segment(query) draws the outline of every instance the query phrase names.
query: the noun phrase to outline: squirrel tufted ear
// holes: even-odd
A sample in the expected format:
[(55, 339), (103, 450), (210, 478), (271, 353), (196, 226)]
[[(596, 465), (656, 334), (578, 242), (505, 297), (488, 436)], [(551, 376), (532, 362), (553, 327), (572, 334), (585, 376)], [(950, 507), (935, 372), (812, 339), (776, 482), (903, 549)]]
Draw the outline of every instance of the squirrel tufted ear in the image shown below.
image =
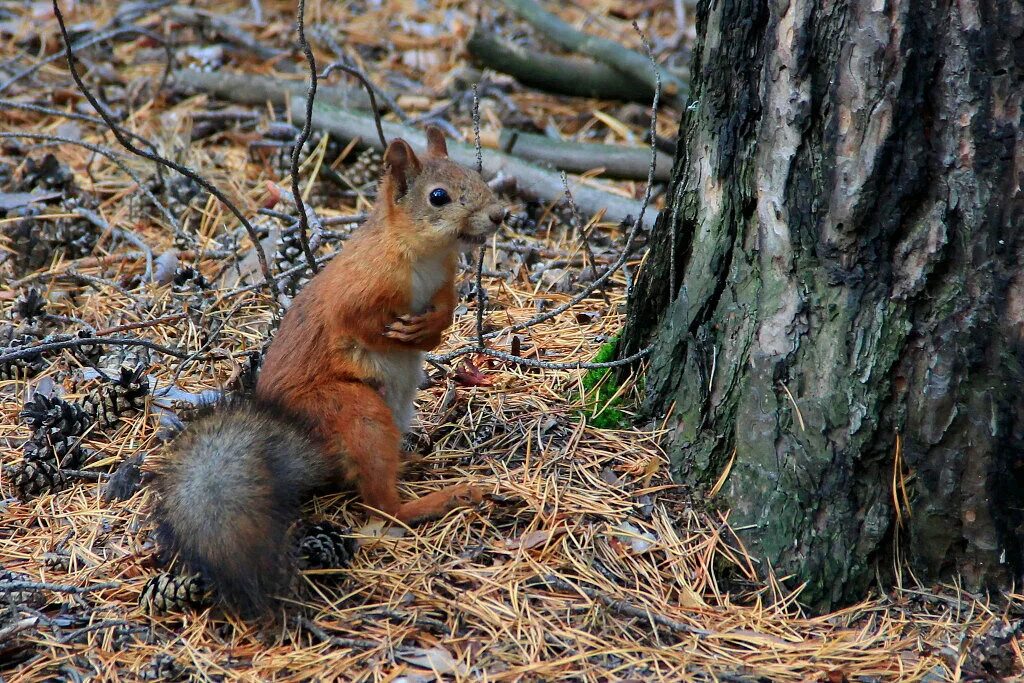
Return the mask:
[(389, 144), (385, 152), (383, 159), (386, 170), (385, 176), (391, 180), (392, 201), (396, 201), (405, 195), (411, 182), (420, 171), (421, 165), (410, 145), (404, 140), (400, 138), (394, 138)]
[(433, 157), (448, 157), (448, 154), (445, 137), (443, 131), (437, 125), (429, 125), (426, 127), (427, 147), (427, 155)]

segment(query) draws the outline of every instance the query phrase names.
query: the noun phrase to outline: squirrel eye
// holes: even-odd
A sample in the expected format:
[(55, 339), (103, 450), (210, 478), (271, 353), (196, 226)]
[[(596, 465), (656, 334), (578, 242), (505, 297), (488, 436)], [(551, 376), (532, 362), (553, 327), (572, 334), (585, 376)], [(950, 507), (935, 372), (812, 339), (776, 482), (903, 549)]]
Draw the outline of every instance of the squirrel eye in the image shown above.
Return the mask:
[(429, 195), (429, 201), (432, 206), (437, 207), (450, 203), (451, 199), (447, 191), (442, 188), (434, 188)]

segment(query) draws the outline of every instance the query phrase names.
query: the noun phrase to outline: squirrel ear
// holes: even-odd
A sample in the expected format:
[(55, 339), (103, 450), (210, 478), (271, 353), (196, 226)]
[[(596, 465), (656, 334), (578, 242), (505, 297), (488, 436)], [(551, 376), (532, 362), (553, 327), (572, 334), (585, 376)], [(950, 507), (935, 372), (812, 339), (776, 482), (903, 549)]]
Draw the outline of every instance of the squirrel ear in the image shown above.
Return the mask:
[(448, 154), (445, 137), (443, 131), (437, 125), (429, 125), (426, 127), (427, 147), (427, 155), (433, 157), (447, 157)]
[(421, 167), (419, 161), (411, 147), (406, 141), (400, 138), (395, 138), (389, 144), (384, 154), (383, 160), (386, 169), (385, 176), (390, 182), (392, 197), (392, 201), (396, 201), (406, 194), (410, 183), (420, 171)]

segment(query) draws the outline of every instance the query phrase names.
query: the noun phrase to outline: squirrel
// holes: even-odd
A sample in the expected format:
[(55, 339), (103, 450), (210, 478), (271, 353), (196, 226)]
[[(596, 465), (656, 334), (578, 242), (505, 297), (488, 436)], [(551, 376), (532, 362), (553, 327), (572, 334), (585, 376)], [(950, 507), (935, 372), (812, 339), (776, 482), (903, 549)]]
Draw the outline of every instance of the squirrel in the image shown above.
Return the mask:
[(457, 507), (479, 504), (482, 493), (471, 485), (456, 485), (403, 503), (396, 485), (402, 461), (402, 439), (414, 414), (414, 397), (423, 377), (423, 353), (437, 347), (452, 321), (457, 299), (455, 284), (459, 252), (483, 243), (502, 223), (507, 213), (480, 175), (449, 159), (444, 135), (437, 126), (426, 128), (427, 150), (422, 161), (404, 139), (392, 139), (384, 154), (384, 170), (374, 208), (343, 250), (302, 289), (285, 313), (259, 373), (253, 399), (219, 406), (178, 435), (154, 469), (156, 500), (153, 510), (160, 547), (201, 574), (225, 603), (244, 614), (265, 611), (272, 596), (287, 588), (293, 574), (289, 557), (295, 542), (289, 535), (307, 498), (320, 491), (354, 486), (366, 507), (407, 524), (438, 518)]

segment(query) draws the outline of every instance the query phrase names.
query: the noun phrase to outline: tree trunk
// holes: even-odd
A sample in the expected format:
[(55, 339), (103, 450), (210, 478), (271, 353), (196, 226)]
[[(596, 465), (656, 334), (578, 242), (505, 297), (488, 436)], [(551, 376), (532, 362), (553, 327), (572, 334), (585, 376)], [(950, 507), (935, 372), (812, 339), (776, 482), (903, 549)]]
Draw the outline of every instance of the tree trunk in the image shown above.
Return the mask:
[(699, 4), (692, 103), (682, 120), (668, 208), (653, 229), (650, 252), (636, 279), (621, 355), (654, 341), (647, 383), (649, 410), (669, 414), (673, 474), (685, 482), (709, 488), (728, 470), (720, 496), (748, 549), (779, 576), (792, 574), (807, 604), (823, 609), (863, 597), (870, 582), (905, 563), (924, 581), (960, 578), (970, 588), (1005, 587), (1021, 576), (1024, 511), (1024, 274), (1024, 131), (1024, 7), (1019, 0), (852, 0), (845, 2), (718, 0)]

